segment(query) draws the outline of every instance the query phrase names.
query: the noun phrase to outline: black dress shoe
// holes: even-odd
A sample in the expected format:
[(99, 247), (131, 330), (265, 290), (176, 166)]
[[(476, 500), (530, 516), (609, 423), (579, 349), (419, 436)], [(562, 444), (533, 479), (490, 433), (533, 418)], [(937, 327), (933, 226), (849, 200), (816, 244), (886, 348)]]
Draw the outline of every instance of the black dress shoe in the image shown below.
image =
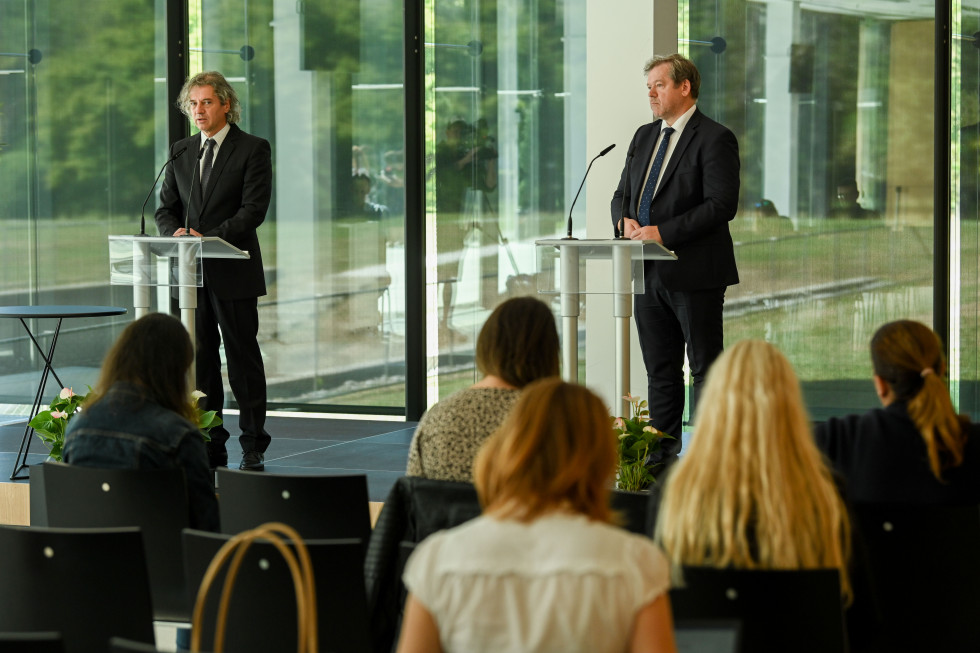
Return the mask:
[(246, 471), (264, 471), (264, 453), (253, 451), (243, 452), (243, 457), (240, 464), (239, 469)]
[(227, 467), (228, 461), (228, 455), (227, 450), (223, 447), (220, 448), (208, 446), (207, 448), (209, 467), (210, 469), (214, 469), (220, 466)]

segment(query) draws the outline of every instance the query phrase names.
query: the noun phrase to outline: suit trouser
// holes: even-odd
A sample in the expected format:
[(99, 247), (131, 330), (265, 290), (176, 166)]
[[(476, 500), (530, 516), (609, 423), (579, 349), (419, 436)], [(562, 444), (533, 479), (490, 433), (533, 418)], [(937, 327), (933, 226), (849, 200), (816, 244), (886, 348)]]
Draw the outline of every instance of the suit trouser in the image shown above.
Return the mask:
[(725, 288), (690, 291), (669, 291), (656, 279), (647, 278), (645, 294), (634, 296), (634, 315), (648, 381), (648, 402), (651, 422), (657, 429), (674, 436), (675, 440), (665, 440), (663, 444), (663, 457), (675, 454), (681, 449), (682, 422), (685, 403), (685, 389), (683, 373), (685, 347), (692, 377), (691, 412), (693, 416), (708, 368), (723, 350), (723, 309)]
[[(272, 438), (265, 430), (267, 395), (264, 365), (257, 340), (258, 328), (257, 298), (229, 299), (217, 298), (206, 284), (198, 292), (198, 306), (196, 316), (197, 343), (196, 374), (198, 389), (207, 394), (205, 401), (206, 409), (218, 411), (220, 417), (224, 402), (224, 396), (219, 349), (223, 341), (228, 370), (229, 384), (240, 409), (239, 424), (242, 432), (239, 438), (243, 451), (265, 452)], [(213, 446), (224, 448), (230, 435), (223, 425), (210, 430)]]

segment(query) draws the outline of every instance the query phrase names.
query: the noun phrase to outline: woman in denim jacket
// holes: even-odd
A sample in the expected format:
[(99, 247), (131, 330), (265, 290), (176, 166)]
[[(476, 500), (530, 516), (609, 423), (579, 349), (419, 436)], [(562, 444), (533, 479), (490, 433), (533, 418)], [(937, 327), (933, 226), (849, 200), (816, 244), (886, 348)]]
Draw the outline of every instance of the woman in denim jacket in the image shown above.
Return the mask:
[(219, 528), (218, 507), (208, 468), (206, 448), (197, 423), (196, 407), (191, 403), (188, 375), (194, 352), (189, 336), (180, 321), (166, 314), (153, 313), (136, 320), (125, 329), (106, 356), (96, 388), (88, 396), (81, 411), (69, 424), (64, 447), (64, 461), (69, 464), (110, 469), (182, 469), (185, 475), (192, 528), (215, 531)]

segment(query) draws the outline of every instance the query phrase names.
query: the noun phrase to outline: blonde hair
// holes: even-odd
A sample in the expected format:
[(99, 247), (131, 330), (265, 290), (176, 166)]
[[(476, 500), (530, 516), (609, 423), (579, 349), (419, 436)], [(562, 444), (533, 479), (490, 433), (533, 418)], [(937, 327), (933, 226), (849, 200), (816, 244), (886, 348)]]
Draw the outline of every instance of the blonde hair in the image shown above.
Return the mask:
[(616, 439), (612, 432), (608, 410), (600, 399), (585, 387), (564, 382), (555, 376), (528, 384), (508, 417), (483, 446), (474, 463), (474, 482), (484, 510), (499, 517), (528, 522), (552, 510), (568, 509), (607, 524), (613, 519), (609, 503), (611, 483), (616, 464)]
[(931, 472), (941, 481), (943, 470), (958, 466), (963, 462), (966, 443), (965, 427), (970, 418), (956, 414), (944, 380), (945, 364), (941, 342), (937, 334), (924, 324), (910, 320), (899, 320), (884, 325), (878, 329), (871, 341), (871, 356), (875, 374), (889, 384), (897, 400), (907, 404), (908, 413), (919, 431), (926, 446)]
[(769, 569), (838, 568), (844, 597), (851, 597), (847, 569), (850, 535), (847, 511), (825, 463), (814, 442), (799, 383), (790, 363), (776, 347), (759, 340), (744, 340), (722, 354), (713, 364), (701, 397), (691, 446), (668, 477), (654, 535), (674, 564), (679, 565)]

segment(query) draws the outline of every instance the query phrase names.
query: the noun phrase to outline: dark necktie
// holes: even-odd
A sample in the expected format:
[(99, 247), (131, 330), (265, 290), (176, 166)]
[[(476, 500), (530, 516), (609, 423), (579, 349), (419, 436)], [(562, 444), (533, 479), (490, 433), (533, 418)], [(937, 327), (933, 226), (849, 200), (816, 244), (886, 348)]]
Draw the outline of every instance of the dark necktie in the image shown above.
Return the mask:
[(201, 180), (201, 184), (202, 196), (207, 188), (208, 181), (211, 173), (213, 164), (214, 148), (216, 144), (215, 140), (209, 137), (206, 142), (207, 149), (205, 154), (202, 171)]
[(675, 131), (672, 127), (668, 127), (663, 130), (663, 137), (654, 159), (649, 176), (643, 191), (640, 202), (638, 212), (638, 221), (641, 226), (648, 226), (650, 223), (650, 210), (657, 183), (667, 150), (670, 136)]

